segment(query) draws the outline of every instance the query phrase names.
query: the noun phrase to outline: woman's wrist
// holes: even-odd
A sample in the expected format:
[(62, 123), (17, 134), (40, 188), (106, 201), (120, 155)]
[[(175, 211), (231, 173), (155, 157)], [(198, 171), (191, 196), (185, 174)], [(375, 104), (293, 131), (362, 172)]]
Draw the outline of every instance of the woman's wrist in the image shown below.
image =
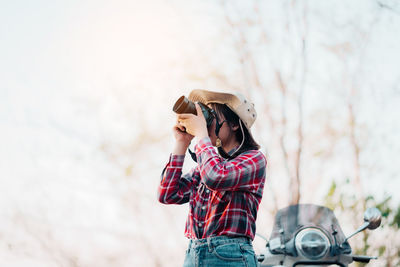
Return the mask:
[(208, 131), (206, 128), (205, 130), (199, 131), (199, 132), (196, 136), (198, 140), (200, 140), (206, 137), (208, 137)]
[(174, 155), (185, 155), (186, 151), (186, 150), (188, 147), (190, 143), (180, 142), (176, 142), (172, 153)]

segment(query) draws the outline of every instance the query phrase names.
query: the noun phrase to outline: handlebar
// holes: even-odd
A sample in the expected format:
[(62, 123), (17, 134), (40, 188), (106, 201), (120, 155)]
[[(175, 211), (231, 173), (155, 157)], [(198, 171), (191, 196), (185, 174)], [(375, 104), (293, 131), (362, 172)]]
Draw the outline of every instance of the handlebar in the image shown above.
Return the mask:
[(352, 255), (353, 261), (355, 261), (365, 263), (369, 263), (371, 259), (377, 259), (377, 257), (366, 256), (360, 255)]
[(259, 262), (263, 262), (265, 258), (265, 255), (261, 254), (262, 255), (257, 255), (257, 261)]

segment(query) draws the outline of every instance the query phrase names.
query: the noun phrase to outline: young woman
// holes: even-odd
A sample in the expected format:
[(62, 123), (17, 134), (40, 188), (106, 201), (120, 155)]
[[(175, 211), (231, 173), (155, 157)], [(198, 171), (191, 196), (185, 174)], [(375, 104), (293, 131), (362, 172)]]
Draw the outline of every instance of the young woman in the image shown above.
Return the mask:
[[(185, 236), (190, 239), (183, 266), (257, 266), (256, 259), (252, 244), (255, 235), (257, 212), (262, 196), (265, 179), (266, 160), (252, 136), (250, 130), (256, 118), (256, 113), (252, 104), (239, 94), (231, 94), (199, 90), (193, 90), (188, 97), (193, 102), (197, 101), (207, 105), (213, 110), (214, 120), (208, 128), (200, 106), (196, 103), (197, 115), (189, 114), (177, 114), (177, 124), (172, 128), (176, 142), (174, 149), (162, 174), (162, 179), (158, 189), (158, 197), (160, 202), (166, 204), (181, 204), (189, 202), (189, 213), (186, 224)], [(198, 165), (186, 174), (182, 174), (182, 169), (185, 153), (190, 143), (196, 137), (195, 156)]]

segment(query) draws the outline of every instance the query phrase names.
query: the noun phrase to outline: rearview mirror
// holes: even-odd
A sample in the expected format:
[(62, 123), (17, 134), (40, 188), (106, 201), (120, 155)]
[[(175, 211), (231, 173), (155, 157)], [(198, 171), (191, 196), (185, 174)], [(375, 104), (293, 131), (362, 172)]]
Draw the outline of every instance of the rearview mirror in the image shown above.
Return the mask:
[(343, 245), (349, 239), (356, 234), (366, 229), (367, 228), (371, 230), (375, 229), (380, 226), (381, 222), (381, 212), (376, 208), (369, 208), (365, 211), (364, 216), (364, 223), (352, 234), (346, 238), (342, 244)]
[(380, 226), (381, 222), (381, 212), (376, 208), (369, 208), (365, 211), (364, 216), (364, 221), (369, 223), (367, 227), (367, 228), (371, 230), (375, 229)]

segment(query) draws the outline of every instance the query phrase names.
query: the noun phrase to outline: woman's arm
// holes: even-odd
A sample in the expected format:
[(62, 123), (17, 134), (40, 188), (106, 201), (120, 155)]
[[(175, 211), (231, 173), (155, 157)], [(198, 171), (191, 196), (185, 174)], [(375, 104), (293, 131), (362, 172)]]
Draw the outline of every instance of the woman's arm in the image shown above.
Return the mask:
[(190, 197), (190, 191), (192, 184), (192, 178), (193, 170), (189, 173), (182, 176), (182, 168), (186, 150), (194, 137), (185, 131), (187, 130), (177, 121), (173, 128), (173, 133), (176, 140), (174, 148), (169, 161), (161, 174), (162, 178), (158, 190), (158, 199), (161, 203), (168, 204), (182, 204), (188, 202)]
[(192, 184), (192, 175), (194, 170), (182, 176), (182, 170), (184, 155), (171, 155), (170, 160), (164, 169), (162, 173), (162, 179), (158, 188), (158, 199), (160, 203), (167, 204), (183, 204), (189, 201), (190, 197), (190, 193)]
[(244, 190), (256, 193), (265, 180), (265, 175), (267, 162), (263, 154), (257, 150), (251, 150), (243, 153), (232, 160), (227, 161), (220, 157), (212, 146), (210, 139), (206, 137), (200, 140), (199, 141), (196, 147), (196, 152), (201, 179), (210, 189), (214, 190), (227, 191)]

